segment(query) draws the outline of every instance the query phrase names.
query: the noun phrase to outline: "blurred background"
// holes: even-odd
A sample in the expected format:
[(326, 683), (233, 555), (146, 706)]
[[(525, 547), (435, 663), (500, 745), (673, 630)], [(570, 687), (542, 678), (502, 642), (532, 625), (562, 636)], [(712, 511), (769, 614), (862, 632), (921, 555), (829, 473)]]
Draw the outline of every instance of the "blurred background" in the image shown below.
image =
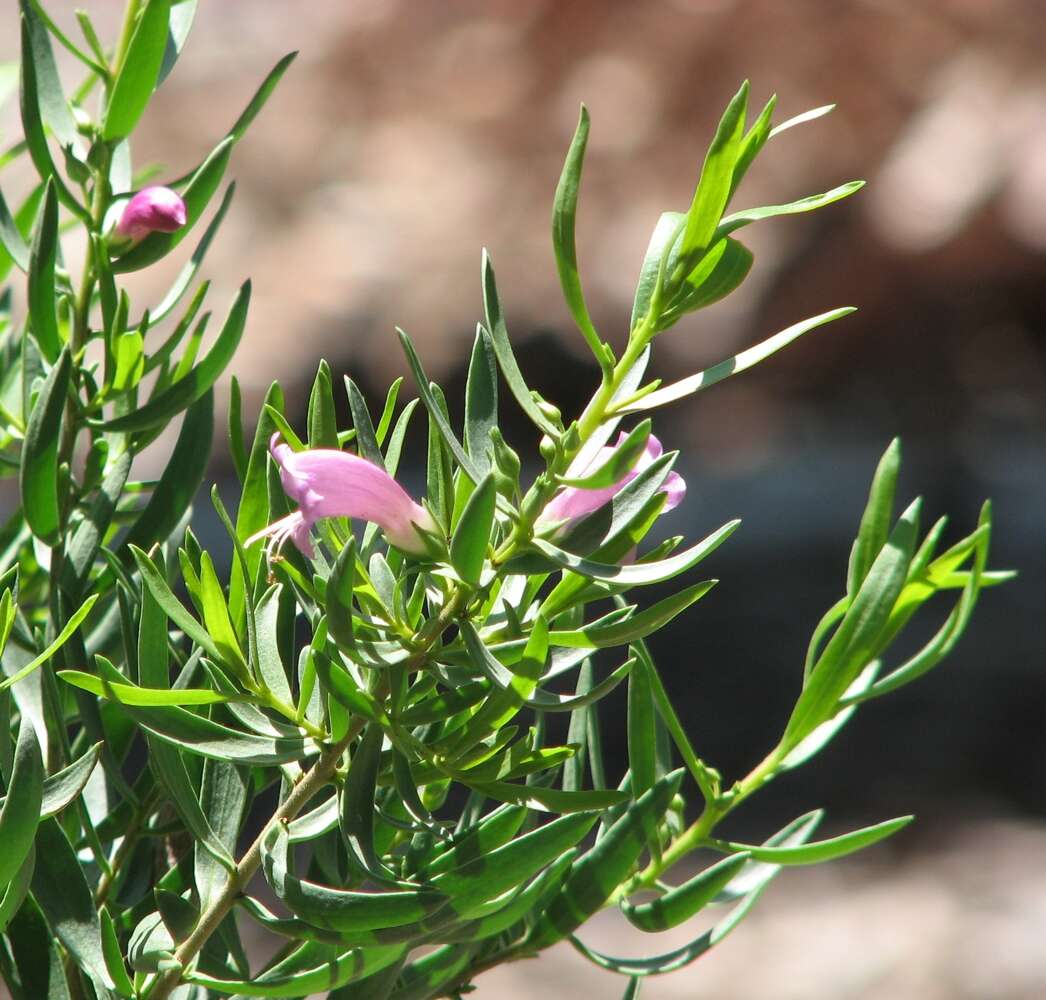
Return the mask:
[[(695, 966), (646, 985), (649, 998), (1028, 1000), (1046, 995), (1046, 677), (1042, 637), (1046, 475), (1046, 66), (1046, 5), (1037, 0), (474, 0), (438, 4), (403, 0), (225, 0), (201, 4), (189, 49), (159, 94), (135, 148), (136, 161), (165, 164), (159, 181), (193, 167), (236, 117), (266, 71), (288, 49), (302, 53), (233, 159), (237, 198), (206, 265), (221, 301), (249, 274), (256, 289), (245, 343), (234, 366), (253, 414), (270, 380), (279, 377), (300, 417), (319, 357), (356, 379), (378, 407), (390, 379), (408, 373), (392, 331), (399, 324), (416, 340), (431, 374), (456, 395), (480, 308), (479, 249), (490, 248), (519, 361), (531, 382), (573, 416), (597, 379), (560, 297), (549, 237), (550, 203), (581, 100), (594, 122), (581, 193), (578, 238), (582, 277), (596, 326), (616, 345), (624, 340), (639, 263), (660, 211), (687, 207), (715, 121), (743, 78), (751, 78), (755, 104), (779, 93), (777, 120), (834, 101), (834, 114), (773, 140), (747, 178), (735, 206), (781, 203), (863, 176), (870, 184), (855, 198), (814, 213), (755, 225), (742, 234), (757, 260), (744, 286), (726, 301), (684, 321), (656, 342), (654, 374), (679, 378), (815, 313), (853, 303), (858, 314), (811, 334), (751, 372), (659, 413), (658, 436), (680, 454), (688, 501), (664, 522), (666, 531), (702, 536), (735, 515), (745, 524), (706, 566), (723, 582), (654, 647), (699, 751), (731, 778), (745, 773), (772, 745), (790, 710), (810, 629), (843, 591), (849, 548), (877, 458), (894, 434), (904, 438), (903, 499), (923, 494), (929, 516), (951, 513), (955, 532), (971, 530), (983, 497), (995, 500), (994, 565), (1020, 569), (1019, 582), (986, 592), (957, 654), (919, 684), (864, 708), (821, 758), (766, 790), (732, 820), (736, 839), (761, 838), (807, 808), (828, 807), (828, 832), (915, 811), (920, 822), (893, 842), (852, 860), (782, 875), (741, 930)], [(541, 962), (495, 971), (478, 980), (479, 998), (618, 996), (624, 986), (563, 947)], [(607, 915), (584, 934), (617, 955), (663, 949)], [(536, 443), (509, 400), (502, 403), (507, 437), (521, 451)], [(18, 55), (15, 4), (0, 14), (0, 61)], [(137, 294), (162, 293), (182, 260), (137, 279)], [(607, 736), (623, 732), (623, 698), (606, 712)], [(122, 4), (98, 0), (91, 11), (115, 24)], [(232, 468), (219, 451), (211, 478), (228, 483)], [(18, 125), (12, 102), (3, 111), (5, 145)], [(48, 8), (75, 31), (72, 2)]]

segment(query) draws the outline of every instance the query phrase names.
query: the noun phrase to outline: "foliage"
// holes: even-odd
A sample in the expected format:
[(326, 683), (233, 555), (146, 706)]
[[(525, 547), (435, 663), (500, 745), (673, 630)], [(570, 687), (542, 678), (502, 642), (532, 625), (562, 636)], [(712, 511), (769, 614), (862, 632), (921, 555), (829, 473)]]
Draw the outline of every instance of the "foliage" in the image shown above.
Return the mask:
[[(621, 423), (739, 373), (848, 308), (810, 318), (715, 366), (666, 386), (643, 378), (654, 338), (741, 285), (753, 259), (736, 234), (763, 218), (814, 210), (856, 192), (859, 182), (786, 204), (727, 213), (744, 173), (773, 136), (828, 109), (773, 127), (773, 99), (748, 123), (748, 85), (730, 103), (710, 145), (689, 210), (660, 217), (641, 268), (629, 336), (620, 358), (596, 330), (585, 302), (573, 236), (589, 120), (584, 109), (554, 198), (553, 245), (566, 302), (599, 367), (600, 381), (584, 413), (572, 422), (529, 387), (515, 359), (489, 255), (481, 266), (485, 316), (474, 342), (460, 430), (406, 333), (399, 334), (419, 395), (401, 407), (397, 380), (377, 416), (347, 380), (352, 429), (338, 430), (331, 369), (320, 363), (302, 440), (290, 425), (279, 383), (272, 384), (249, 441), (234, 379), (227, 438), (241, 488), (234, 515), (212, 494), (233, 554), (227, 580), (189, 528), (190, 506), (204, 480), (214, 429), (214, 390), (246, 330), (250, 283), (234, 296), (210, 348), (200, 353), (211, 314), (200, 266), (233, 198), (224, 181), (232, 153), (294, 57), (281, 60), (207, 158), (170, 185), (185, 205), (185, 225), (125, 240), (115, 226), (123, 205), (155, 172), (134, 164), (130, 140), (154, 93), (183, 54), (196, 0), (130, 0), (119, 41), (107, 49), (84, 12), (76, 13), (85, 43), (74, 42), (35, 0), (20, 0), (22, 140), (0, 155), (3, 167), (27, 155), (39, 180), (15, 202), (0, 197), (0, 274), (26, 286), (23, 310), (8, 287), (0, 299), (0, 474), (16, 482), (22, 501), (0, 530), (0, 771), (6, 791), (0, 815), (0, 973), (14, 998), (221, 996), (418, 998), (459, 995), (480, 971), (569, 939), (586, 958), (630, 977), (625, 996), (636, 997), (642, 977), (684, 967), (733, 930), (780, 868), (835, 859), (896, 833), (910, 817), (815, 841), (821, 811), (802, 815), (756, 846), (714, 836), (728, 814), (772, 778), (817, 754), (862, 703), (910, 682), (937, 664), (963, 633), (982, 587), (1006, 578), (987, 569), (991, 508), (971, 533), (942, 551), (943, 519), (921, 536), (918, 500), (893, 519), (900, 448), (891, 444), (878, 468), (854, 545), (843, 594), (815, 627), (794, 708), (779, 742), (750, 774), (730, 782), (702, 758), (669, 700), (644, 639), (708, 594), (715, 581), (688, 578), (738, 527), (733, 521), (687, 547), (678, 536), (648, 548), (642, 543), (668, 502), (675, 452), (662, 455), (646, 418), (609, 446)], [(270, 437), (281, 434), (289, 455), (354, 446), (392, 485), (407, 434), (424, 422), (428, 437), (427, 494), (417, 552), (389, 545), (375, 526), (321, 514), (311, 559), (275, 538), (265, 551), (253, 539), (293, 513), (285, 491), (294, 459), (270, 454)], [(672, 928), (714, 905), (731, 907), (686, 947), (638, 961), (596, 953), (575, 934), (596, 911), (616, 905), (641, 932)], [(168, 257), (194, 229), (203, 231), (168, 293), (155, 306), (136, 308), (119, 277)], [(541, 433), (540, 471), (528, 487), (520, 479), (523, 462), (497, 429), (502, 385)], [(628, 692), (627, 773), (608, 775), (602, 752), (601, 701), (619, 687)], [(938, 592), (954, 597), (944, 625), (915, 655), (894, 666), (888, 650), (910, 620)], [(540, 516), (560, 490), (608, 492), (587, 514), (556, 524)], [(268, 965), (251, 969), (239, 932), (249, 920), (285, 941)], [(139, 455), (158, 438), (169, 457), (157, 481), (132, 479)], [(724, 858), (677, 886), (665, 878), (698, 847)], [(62, 92), (54, 46), (74, 56), (88, 74), (72, 95)], [(651, 603), (641, 588), (688, 576), (680, 591)], [(260, 869), (282, 912), (269, 910), (250, 881)], [(79, 281), (71, 267), (74, 228), (87, 234)]]

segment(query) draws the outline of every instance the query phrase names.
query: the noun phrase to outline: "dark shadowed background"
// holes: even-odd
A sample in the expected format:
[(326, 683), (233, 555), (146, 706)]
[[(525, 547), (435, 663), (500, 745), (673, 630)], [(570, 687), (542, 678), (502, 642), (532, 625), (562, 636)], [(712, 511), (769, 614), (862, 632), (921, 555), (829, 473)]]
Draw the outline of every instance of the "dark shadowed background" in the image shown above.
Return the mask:
[[(299, 417), (320, 356), (359, 382), (377, 407), (389, 380), (407, 372), (392, 330), (398, 323), (416, 339), (431, 373), (455, 394), (480, 308), (479, 249), (491, 250), (510, 327), (526, 376), (570, 416), (582, 406), (597, 377), (560, 297), (548, 233), (551, 198), (581, 100), (591, 109), (592, 133), (582, 186), (578, 235), (582, 277), (597, 327), (616, 345), (624, 340), (639, 263), (659, 212), (688, 205), (706, 144), (724, 104), (747, 76), (758, 104), (777, 91), (779, 119), (834, 101), (834, 114), (773, 140), (744, 183), (736, 207), (784, 202), (863, 176), (869, 186), (855, 198), (812, 214), (758, 224), (744, 232), (757, 264), (735, 296), (666, 333), (655, 345), (654, 374), (678, 378), (806, 317), (840, 305), (859, 305), (858, 314), (813, 333), (753, 371), (662, 412), (656, 428), (690, 487), (685, 504), (664, 521), (666, 531), (702, 536), (735, 515), (745, 524), (706, 565), (722, 584), (655, 643), (663, 675), (703, 756), (736, 778), (765, 754), (789, 714), (810, 629), (843, 591), (849, 547), (878, 455), (895, 434), (904, 439), (903, 499), (923, 494), (929, 516), (951, 513), (955, 531), (968, 532), (986, 495), (995, 501), (994, 565), (1019, 569), (1018, 582), (986, 593), (958, 653), (921, 683), (863, 709), (822, 758), (765, 791), (735, 819), (737, 839), (762, 836), (818, 804), (829, 808), (829, 830), (915, 811), (921, 822), (892, 843), (852, 861), (783, 877), (738, 935), (695, 967), (647, 985), (645, 997), (1032, 1000), (1046, 993), (1046, 668), (1042, 654), (1046, 471), (1046, 285), (1046, 4), (1033, 0), (475, 0), (471, 2), (213, 0), (202, 3), (187, 53), (156, 99), (134, 153), (176, 177), (195, 164), (230, 124), (273, 62), (291, 48), (302, 53), (232, 161), (237, 198), (208, 262), (220, 300), (249, 275), (256, 288), (245, 345), (234, 366), (253, 414), (270, 380), (280, 378)], [(478, 996), (618, 996), (622, 987), (566, 949), (548, 959), (483, 977)], [(620, 954), (657, 949), (608, 917), (589, 932)], [(536, 443), (509, 400), (502, 405), (507, 437), (521, 451)], [(182, 258), (135, 279), (137, 295), (163, 291)], [(17, 55), (14, 3), (0, 17), (0, 60)], [(623, 699), (606, 713), (608, 743), (623, 730)], [(228, 482), (231, 465), (219, 450), (212, 478)], [(49, 5), (63, 24), (73, 24), (71, 3)], [(118, 19), (117, 0), (100, 0), (91, 6)], [(16, 112), (8, 105), (1, 119), (9, 142)]]

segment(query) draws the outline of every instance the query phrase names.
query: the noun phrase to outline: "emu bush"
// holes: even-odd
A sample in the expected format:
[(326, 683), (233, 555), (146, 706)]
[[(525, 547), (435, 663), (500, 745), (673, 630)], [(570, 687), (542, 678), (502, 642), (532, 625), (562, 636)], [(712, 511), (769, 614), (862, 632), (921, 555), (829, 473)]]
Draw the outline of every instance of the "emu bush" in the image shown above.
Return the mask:
[[(227, 438), (241, 490), (234, 513), (211, 495), (228, 535), (232, 569), (224, 580), (189, 527), (190, 505), (202, 484), (214, 432), (213, 386), (230, 363), (247, 325), (249, 282), (232, 298), (209, 348), (204, 257), (231, 204), (230, 157), (294, 57), (282, 59), (207, 158), (184, 177), (168, 178), (135, 160), (130, 139), (153, 94), (183, 54), (196, 0), (129, 0), (120, 38), (109, 48), (79, 11), (83, 42), (67, 36), (36, 0), (21, 0), (20, 103), (25, 138), (0, 156), (0, 167), (27, 156), (38, 177), (29, 190), (0, 197), (0, 273), (26, 294), (0, 296), (0, 473), (16, 482), (21, 501), (0, 530), (0, 769), (6, 793), (0, 813), (0, 973), (14, 998), (306, 997), (421, 998), (461, 995), (481, 971), (568, 939), (588, 960), (629, 977), (625, 995), (635, 997), (643, 977), (685, 967), (734, 929), (782, 867), (822, 862), (872, 845), (907, 825), (907, 816), (829, 839), (815, 839), (821, 810), (799, 815), (758, 845), (732, 841), (722, 821), (770, 780), (820, 751), (860, 706), (934, 668), (962, 635), (982, 587), (1006, 578), (986, 568), (991, 522), (988, 504), (973, 531), (945, 548), (943, 518), (922, 534), (918, 500), (893, 519), (899, 448), (891, 444), (876, 471), (839, 599), (815, 626), (785, 732), (750, 774), (727, 780), (706, 760), (669, 700), (645, 640), (707, 594), (716, 582), (693, 574), (739, 526), (731, 521), (699, 541), (643, 542), (660, 517), (684, 500), (686, 486), (653, 431), (654, 412), (740, 373), (849, 308), (811, 317), (712, 367), (665, 385), (644, 376), (656, 338), (741, 285), (753, 261), (738, 232), (772, 216), (813, 211), (856, 192), (859, 181), (789, 203), (727, 213), (743, 174), (775, 136), (830, 109), (773, 125), (774, 98), (749, 120), (747, 84), (732, 99), (711, 141), (689, 209), (660, 216), (641, 266), (627, 342), (619, 357), (594, 327), (585, 304), (573, 237), (589, 118), (583, 109), (553, 201), (553, 249), (566, 301), (601, 373), (589, 404), (574, 421), (530, 388), (514, 357), (490, 257), (482, 257), (483, 316), (473, 344), (460, 428), (406, 333), (398, 332), (419, 395), (401, 407), (399, 379), (376, 415), (346, 378), (352, 428), (338, 427), (332, 370), (320, 362), (300, 437), (273, 382), (249, 440), (234, 379)], [(606, 956), (577, 937), (590, 915), (617, 906), (639, 932), (657, 932), (711, 912), (690, 944), (647, 960)], [(122, 278), (176, 253), (190, 235), (196, 244), (160, 302), (132, 303)], [(917, 654), (897, 664), (890, 645), (937, 592), (949, 592), (952, 610)], [(627, 696), (627, 772), (611, 775), (603, 762), (600, 702)], [(539, 454), (522, 459), (498, 430), (498, 395), (505, 390), (541, 433)], [(395, 480), (406, 436), (423, 425), (428, 442), (425, 498), (412, 498)], [(136, 458), (172, 423), (179, 427), (158, 481), (135, 480)], [(250, 920), (281, 942), (260, 969), (245, 953), (239, 930)], [(56, 44), (84, 67), (84, 83), (66, 95), (55, 67)], [(679, 882), (678, 865), (700, 847), (723, 857)], [(642, 588), (677, 578), (681, 589), (652, 602)], [(67, 235), (84, 234), (82, 262)], [(526, 485), (521, 467), (541, 469)]]

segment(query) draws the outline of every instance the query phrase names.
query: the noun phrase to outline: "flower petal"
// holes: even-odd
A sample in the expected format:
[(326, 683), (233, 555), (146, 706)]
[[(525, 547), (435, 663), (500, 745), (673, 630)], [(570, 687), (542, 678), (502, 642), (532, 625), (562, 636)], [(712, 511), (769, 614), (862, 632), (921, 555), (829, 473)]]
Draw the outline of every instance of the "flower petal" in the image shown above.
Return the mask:
[(280, 467), (281, 479), (286, 493), (297, 502), (306, 524), (311, 525), (321, 518), (332, 517), (356, 518), (377, 523), (393, 545), (406, 551), (422, 554), (426, 551), (426, 545), (414, 526), (434, 533), (436, 526), (428, 512), (411, 497), (385, 470), (361, 457), (332, 449), (311, 449), (296, 453), (275, 435), (270, 448)]

